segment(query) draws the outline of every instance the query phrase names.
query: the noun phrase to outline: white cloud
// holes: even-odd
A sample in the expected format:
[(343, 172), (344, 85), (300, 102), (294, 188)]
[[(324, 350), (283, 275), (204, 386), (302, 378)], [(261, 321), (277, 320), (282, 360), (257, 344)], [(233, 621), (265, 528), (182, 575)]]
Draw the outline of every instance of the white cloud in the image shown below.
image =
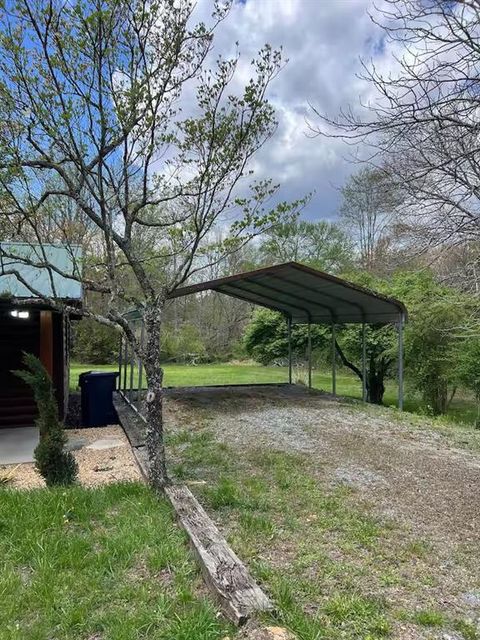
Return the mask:
[[(275, 47), (283, 46), (284, 57), (289, 59), (288, 64), (271, 86), (269, 97), (276, 108), (279, 125), (276, 135), (257, 156), (254, 167), (258, 177), (269, 177), (282, 184), (282, 199), (295, 199), (315, 189), (316, 193), (304, 215), (312, 219), (334, 217), (339, 201), (338, 188), (355, 168), (346, 160), (351, 150), (342, 141), (308, 137), (306, 118), (315, 118), (308, 104), (314, 104), (319, 111), (334, 116), (343, 107), (359, 105), (359, 98), (366, 100), (373, 97), (371, 87), (356, 76), (361, 70), (360, 59), (375, 58), (375, 62), (384, 69), (394, 62), (385, 49), (382, 32), (371, 20), (367, 11), (374, 8), (370, 0), (249, 0), (245, 2), (236, 0), (228, 17), (215, 35), (213, 56), (233, 54), (237, 40), (241, 54), (241, 62), (236, 81), (243, 84), (250, 78), (250, 60), (266, 42)], [(212, 0), (200, 0), (194, 17), (207, 19), (212, 7)]]

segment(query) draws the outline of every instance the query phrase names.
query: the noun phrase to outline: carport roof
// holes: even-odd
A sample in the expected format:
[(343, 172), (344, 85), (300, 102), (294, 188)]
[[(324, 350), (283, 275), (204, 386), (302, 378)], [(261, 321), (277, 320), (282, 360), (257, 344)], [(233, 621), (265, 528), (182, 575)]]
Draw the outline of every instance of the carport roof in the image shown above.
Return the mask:
[(314, 324), (345, 323), (374, 323), (385, 324), (398, 321), (401, 315), (406, 318), (407, 311), (403, 303), (393, 298), (387, 297), (342, 279), (295, 262), (282, 264), (191, 285), (176, 289), (169, 298), (176, 298), (195, 293), (211, 290), (280, 312), (291, 318), (293, 324), (302, 324), (310, 322)]

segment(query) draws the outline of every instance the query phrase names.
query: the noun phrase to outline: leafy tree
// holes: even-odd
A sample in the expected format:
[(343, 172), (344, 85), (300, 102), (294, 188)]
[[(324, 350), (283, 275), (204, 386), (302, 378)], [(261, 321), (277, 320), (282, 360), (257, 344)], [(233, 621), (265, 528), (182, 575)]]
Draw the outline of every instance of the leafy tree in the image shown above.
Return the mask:
[(51, 379), (41, 361), (32, 354), (24, 353), (23, 360), (26, 370), (18, 370), (14, 373), (33, 389), (38, 411), (38, 416), (36, 423), (39, 429), (40, 440), (34, 452), (36, 468), (44, 478), (47, 486), (68, 485), (74, 483), (78, 472), (77, 464), (72, 453), (64, 450), (67, 440), (63, 425), (60, 421), (58, 415), (58, 408)]
[(183, 323), (180, 328), (173, 330), (170, 328), (166, 328), (163, 341), (163, 352), (166, 359), (184, 362), (195, 363), (205, 359), (206, 355), (206, 351), (204, 343), (196, 327), (189, 323)]
[[(393, 374), (397, 360), (396, 345), (396, 329), (391, 325), (366, 325), (365, 329), (366, 363), (366, 401), (375, 404), (382, 404), (385, 391), (385, 383), (387, 378)], [(355, 373), (359, 379), (363, 382), (362, 359), (362, 325), (345, 325), (337, 330), (336, 352), (341, 363)]]
[[(247, 325), (244, 336), (244, 345), (246, 353), (265, 366), (278, 359), (285, 359), (288, 355), (288, 332), (286, 320), (282, 314), (266, 309), (257, 309), (253, 314), (251, 322)], [(293, 325), (291, 338), (292, 348), (292, 355), (299, 360), (304, 360), (308, 342), (308, 331), (306, 325)], [(328, 343), (328, 329), (318, 325), (312, 325), (311, 329), (312, 349), (324, 349)]]
[[(147, 441), (151, 484), (160, 489), (167, 481), (162, 414), (161, 331), (166, 301), (175, 290), (207, 266), (218, 263), (304, 204), (279, 202), (278, 185), (251, 177), (250, 160), (276, 131), (275, 110), (266, 98), (269, 86), (282, 68), (281, 53), (265, 45), (250, 65), (251, 77), (242, 90), (235, 81), (240, 54), (218, 59), (208, 68), (214, 33), (228, 13), (232, 1), (214, 3), (208, 23), (193, 24), (194, 1), (98, 0), (91, 2), (52, 0), (22, 1), (0, 5), (0, 217), (28, 243), (48, 243), (52, 228), (69, 250), (75, 269), (65, 272), (43, 255), (37, 258), (13, 255), (13, 259), (47, 270), (52, 282), (58, 274), (78, 280), (87, 294), (82, 313), (123, 332), (138, 357), (143, 359), (148, 387), (146, 407)], [(67, 233), (71, 207), (75, 213), (75, 229), (88, 229), (94, 233), (86, 271)], [(136, 309), (143, 317), (147, 340), (142, 345), (123, 314), (126, 309)], [(62, 297), (36, 291), (33, 283), (25, 283), (35, 295), (59, 311), (78, 312), (60, 301)], [(88, 303), (92, 292), (104, 297), (101, 311)], [(223, 238), (215, 238), (218, 226), (224, 226)], [(22, 277), (13, 266), (6, 273)], [(12, 257), (3, 246), (0, 251), (5, 258)]]
[(474, 335), (467, 335), (462, 348), (458, 356), (457, 374), (460, 382), (468, 389), (474, 392), (477, 408), (477, 413), (475, 425), (478, 430), (480, 427), (480, 340), (477, 333)]
[(321, 270), (335, 273), (350, 268), (352, 264), (352, 243), (344, 232), (335, 224), (324, 221), (313, 222), (295, 219), (273, 226), (266, 234), (260, 248), (260, 255), (262, 262), (270, 264), (291, 261), (296, 261)]
[(118, 358), (119, 336), (119, 331), (106, 326), (91, 318), (84, 318), (73, 325), (73, 346), (72, 355), (74, 359), (91, 364), (109, 364), (115, 362)]
[(415, 307), (411, 323), (406, 332), (406, 349), (405, 354), (410, 380), (421, 393), (428, 408), (436, 415), (445, 413), (456, 390), (458, 353), (462, 340), (456, 335), (465, 316), (462, 308), (452, 299), (430, 299)]
[(406, 326), (405, 335), (405, 362), (410, 382), (422, 395), (424, 401), (434, 414), (445, 413), (455, 393), (458, 382), (458, 371), (459, 357), (464, 347), (466, 330), (478, 323), (478, 303), (475, 296), (462, 293), (437, 281), (433, 273), (426, 270), (421, 272), (398, 273), (392, 280), (391, 286), (398, 297), (406, 302), (409, 312), (409, 321)]

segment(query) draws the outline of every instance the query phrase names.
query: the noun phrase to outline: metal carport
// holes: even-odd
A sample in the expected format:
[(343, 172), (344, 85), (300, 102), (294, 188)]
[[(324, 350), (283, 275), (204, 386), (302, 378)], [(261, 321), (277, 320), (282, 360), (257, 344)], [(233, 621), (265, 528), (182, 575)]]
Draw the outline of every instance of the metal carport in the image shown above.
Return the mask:
[(194, 284), (176, 289), (169, 297), (171, 299), (208, 291), (214, 291), (280, 312), (287, 318), (289, 342), (289, 383), (292, 379), (291, 324), (308, 324), (308, 375), (310, 388), (312, 378), (311, 355), (311, 333), (310, 328), (312, 324), (329, 324), (332, 329), (332, 389), (335, 394), (335, 325), (349, 323), (362, 324), (362, 353), (363, 399), (366, 400), (366, 365), (365, 324), (396, 324), (398, 328), (398, 356), (399, 409), (403, 409), (403, 326), (407, 317), (407, 311), (403, 303), (342, 279), (295, 262), (281, 264)]

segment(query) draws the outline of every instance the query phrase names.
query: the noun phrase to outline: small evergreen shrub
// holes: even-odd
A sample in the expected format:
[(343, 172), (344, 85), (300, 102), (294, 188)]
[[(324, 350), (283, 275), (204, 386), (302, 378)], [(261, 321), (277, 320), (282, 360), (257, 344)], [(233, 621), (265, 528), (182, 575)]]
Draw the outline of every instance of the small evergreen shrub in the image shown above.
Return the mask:
[(69, 485), (75, 482), (78, 472), (77, 464), (72, 453), (64, 450), (67, 439), (63, 426), (58, 416), (58, 408), (51, 379), (41, 361), (32, 354), (23, 353), (23, 362), (26, 369), (13, 372), (32, 388), (38, 411), (38, 417), (36, 423), (39, 428), (40, 440), (34, 452), (36, 468), (45, 480), (47, 486), (62, 485)]

